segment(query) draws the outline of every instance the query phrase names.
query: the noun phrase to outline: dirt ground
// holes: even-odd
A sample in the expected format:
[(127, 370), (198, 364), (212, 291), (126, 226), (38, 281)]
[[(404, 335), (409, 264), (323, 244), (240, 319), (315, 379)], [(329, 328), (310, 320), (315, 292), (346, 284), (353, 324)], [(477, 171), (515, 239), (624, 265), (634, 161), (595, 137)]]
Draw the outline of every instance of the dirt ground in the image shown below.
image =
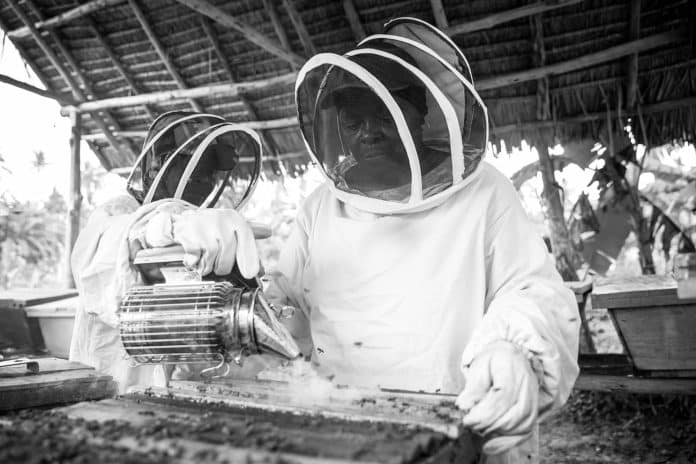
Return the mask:
[(568, 404), (560, 414), (549, 419), (541, 426), (540, 449), (543, 463), (606, 463), (677, 464), (696, 463), (696, 397), (647, 395), (638, 395), (582, 392), (574, 394)]

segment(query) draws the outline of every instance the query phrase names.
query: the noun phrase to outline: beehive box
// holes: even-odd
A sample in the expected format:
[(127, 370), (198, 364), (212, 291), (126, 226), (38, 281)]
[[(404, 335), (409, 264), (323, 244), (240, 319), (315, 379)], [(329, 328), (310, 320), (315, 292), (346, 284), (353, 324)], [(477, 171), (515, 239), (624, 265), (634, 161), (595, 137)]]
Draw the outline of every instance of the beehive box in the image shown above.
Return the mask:
[(639, 276), (617, 279), (596, 280), (592, 294), (592, 308), (606, 308), (609, 312), (623, 344), (635, 367), (641, 370), (657, 372), (667, 372), (682, 371), (688, 375), (691, 371), (696, 376), (696, 299), (680, 299), (677, 295), (677, 282), (669, 276)]

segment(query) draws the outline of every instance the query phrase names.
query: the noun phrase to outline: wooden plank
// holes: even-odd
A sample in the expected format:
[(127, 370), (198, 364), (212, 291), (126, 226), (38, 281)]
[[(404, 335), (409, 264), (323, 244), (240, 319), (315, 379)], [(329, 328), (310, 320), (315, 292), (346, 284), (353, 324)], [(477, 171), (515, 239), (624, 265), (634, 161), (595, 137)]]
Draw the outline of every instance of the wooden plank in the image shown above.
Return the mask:
[(361, 21), (357, 10), (354, 4), (353, 0), (343, 0), (343, 5), (345, 14), (350, 26), (353, 33), (355, 39), (359, 42), (366, 37), (366, 33)]
[[(93, 368), (77, 362), (72, 362), (64, 359), (52, 357), (36, 357), (31, 359), (39, 364), (39, 372), (41, 375), (50, 373), (54, 373), (70, 371), (85, 371), (94, 372)], [(0, 369), (0, 379), (11, 377), (23, 377), (27, 376), (26, 369), (21, 366), (16, 367), (8, 367)]]
[(647, 394), (663, 394), (696, 395), (696, 378), (687, 379), (683, 378), (647, 378), (616, 375), (588, 374), (581, 373), (573, 387), (577, 390), (621, 392), (625, 392)]
[(479, 19), (450, 27), (445, 32), (451, 36), (462, 34), (488, 29), (501, 24), (522, 18), (565, 7), (580, 3), (584, 0), (543, 0), (535, 3), (489, 15)]
[(17, 288), (0, 292), (0, 307), (7, 308), (21, 309), (30, 306), (58, 301), (64, 299), (74, 297), (78, 295), (76, 289), (47, 289), (25, 288)]
[[(44, 29), (56, 27), (87, 15), (99, 10), (105, 7), (118, 4), (126, 0), (92, 0), (82, 5), (75, 7), (60, 14), (54, 17), (39, 21), (33, 24), (33, 27), (37, 29)], [(31, 32), (29, 28), (25, 26), (8, 32), (8, 36), (13, 39), (19, 39), (32, 36)]]
[(0, 411), (7, 411), (34, 407), (99, 399), (114, 396), (117, 392), (117, 386), (110, 376), (98, 374), (92, 370), (73, 370), (15, 377), (0, 378)]
[(273, 54), (295, 65), (301, 65), (306, 60), (299, 55), (284, 49), (281, 45), (249, 26), (244, 24), (240, 21), (227, 13), (222, 9), (203, 0), (177, 0), (177, 1), (227, 27), (233, 28), (241, 33), (246, 39)]
[(696, 370), (696, 304), (683, 304), (681, 305), (657, 305), (650, 307), (631, 308), (631, 307), (610, 309), (617, 327), (636, 368), (647, 370)]
[(680, 300), (677, 295), (677, 282), (671, 276), (659, 275), (643, 275), (637, 276), (615, 278), (597, 279), (593, 285), (592, 296), (592, 303), (594, 308), (619, 308), (630, 307), (634, 308), (678, 304), (696, 304), (696, 300)]
[(632, 41), (597, 52), (577, 57), (573, 59), (536, 68), (489, 78), (477, 81), (476, 87), (478, 91), (494, 89), (541, 78), (547, 76), (561, 74), (590, 67), (629, 55), (680, 42), (684, 39), (680, 32), (667, 32)]

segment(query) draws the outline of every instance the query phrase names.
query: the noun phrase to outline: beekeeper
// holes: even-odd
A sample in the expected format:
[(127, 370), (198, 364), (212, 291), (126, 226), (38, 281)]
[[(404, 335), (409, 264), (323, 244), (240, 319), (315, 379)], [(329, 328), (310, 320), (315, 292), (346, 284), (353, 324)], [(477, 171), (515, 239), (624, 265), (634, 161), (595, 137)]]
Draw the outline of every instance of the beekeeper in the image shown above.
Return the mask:
[[(134, 164), (127, 182), (128, 194), (109, 200), (94, 212), (78, 237), (71, 258), (72, 271), (80, 297), (72, 337), (69, 358), (113, 376), (121, 391), (134, 384), (156, 384), (164, 382), (164, 374), (160, 366), (134, 366), (128, 359), (119, 337), (117, 312), (120, 299), (128, 288), (143, 281), (131, 263), (139, 249), (168, 245), (173, 231), (170, 222), (166, 231), (162, 218), (179, 217), (178, 227), (185, 230), (190, 226), (199, 207), (209, 207), (217, 203), (224, 189), (229, 190), (223, 199), (230, 208), (240, 207), (249, 197), (256, 183), (260, 169), (261, 145), (257, 134), (230, 123), (216, 115), (179, 111), (173, 111), (160, 116), (151, 125), (142, 150)], [(238, 260), (246, 273), (258, 273), (259, 265), (255, 248), (246, 246), (247, 253)], [(216, 263), (215, 271), (229, 273), (235, 261), (233, 253), (231, 260)], [(238, 161), (243, 157), (253, 162), (243, 164)]]
[[(295, 93), (301, 132), (309, 153), (327, 180), (304, 202), (279, 261), (278, 273), (268, 294), (300, 309), (292, 320), (295, 336), (302, 339), (318, 369), (341, 383), (458, 394), (457, 404), (463, 411), (463, 423), (484, 437), (491, 462), (534, 462), (538, 460), (537, 421), (565, 403), (576, 377), (579, 319), (573, 293), (566, 289), (542, 240), (526, 216), (514, 187), (504, 176), (482, 160), (488, 141), (487, 110), (475, 89), (466, 57), (446, 35), (422, 21), (403, 17), (388, 23), (383, 34), (370, 36), (344, 56), (328, 53), (316, 55), (299, 70)], [(167, 239), (184, 244), (190, 264), (212, 271), (220, 261), (243, 260), (254, 244), (239, 213), (207, 210), (184, 230), (165, 211), (147, 226), (151, 236), (174, 229)]]

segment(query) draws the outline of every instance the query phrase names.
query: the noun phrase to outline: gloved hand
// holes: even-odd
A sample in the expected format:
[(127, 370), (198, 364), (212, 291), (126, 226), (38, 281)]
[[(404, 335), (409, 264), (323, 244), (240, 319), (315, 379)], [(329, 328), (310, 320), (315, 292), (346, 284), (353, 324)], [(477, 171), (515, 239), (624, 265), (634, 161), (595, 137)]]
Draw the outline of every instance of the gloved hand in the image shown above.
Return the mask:
[(456, 400), (456, 405), (465, 412), (463, 424), (484, 437), (485, 443), (483, 449), (484, 453), (492, 455), (504, 452), (528, 438), (532, 432), (538, 416), (539, 390), (539, 382), (533, 370), (530, 362), (516, 346), (505, 340), (490, 345), (475, 358), (465, 371), (465, 388)]
[(250, 226), (239, 213), (231, 209), (200, 209), (185, 211), (179, 215), (172, 215), (173, 233), (174, 242), (182, 245), (186, 253), (184, 264), (189, 267), (196, 268), (202, 275), (206, 275), (213, 271), (219, 275), (225, 275), (230, 273), (236, 260), (241, 274), (248, 279), (256, 277), (260, 269), (260, 263), (253, 232)]
[(172, 214), (169, 212), (159, 212), (152, 217), (147, 223), (145, 227), (145, 232), (144, 236), (146, 245), (151, 248), (156, 247), (164, 247), (172, 245), (176, 243), (173, 234), (173, 229)]

